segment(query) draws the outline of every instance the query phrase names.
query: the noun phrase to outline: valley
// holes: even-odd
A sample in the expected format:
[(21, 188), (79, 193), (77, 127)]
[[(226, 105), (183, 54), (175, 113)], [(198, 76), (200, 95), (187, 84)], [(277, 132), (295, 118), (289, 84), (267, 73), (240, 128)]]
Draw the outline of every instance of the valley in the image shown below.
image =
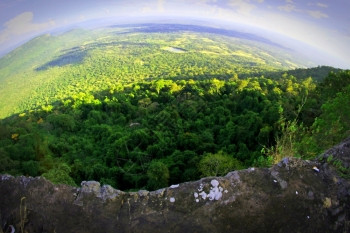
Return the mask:
[(183, 25), (168, 27), (168, 32), (164, 31), (164, 25), (147, 25), (115, 27), (90, 30), (77, 29), (55, 36), (47, 34), (34, 39), (1, 59), (0, 64), (0, 118), (11, 114), (41, 107), (66, 98), (81, 91), (92, 93), (97, 90), (112, 88), (119, 84), (130, 83), (150, 79), (174, 79), (229, 78), (234, 75), (242, 77), (259, 74), (263, 72), (284, 70), (305, 67), (303, 61), (289, 50), (262, 39), (232, 31), (190, 26)]
[(129, 25), (90, 30), (77, 29), (58, 35), (43, 35), (18, 48), (0, 60), (0, 172), (15, 175), (43, 176), (55, 183), (77, 185), (84, 180), (95, 180), (122, 190), (156, 189), (209, 176), (223, 176), (229, 171), (252, 167), (269, 167), (287, 156), (293, 156), (305, 159), (314, 158), (326, 149), (339, 142), (348, 135), (350, 110), (348, 106), (350, 78), (349, 71), (323, 66), (308, 68), (308, 63), (289, 50), (272, 42), (247, 34), (238, 34), (231, 31), (190, 26), (186, 29), (183, 25), (171, 25), (165, 32), (164, 25)]

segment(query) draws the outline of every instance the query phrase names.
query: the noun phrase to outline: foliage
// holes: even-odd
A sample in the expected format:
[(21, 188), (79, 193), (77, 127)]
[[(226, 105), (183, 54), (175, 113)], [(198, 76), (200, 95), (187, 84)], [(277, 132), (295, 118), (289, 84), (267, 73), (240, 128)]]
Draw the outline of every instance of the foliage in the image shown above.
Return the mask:
[(344, 166), (341, 160), (337, 159), (336, 159), (331, 155), (327, 157), (327, 162), (335, 167), (340, 177), (347, 179), (350, 179), (350, 168)]
[(323, 82), (324, 80), (331, 72), (336, 73), (337, 73), (343, 70), (335, 68), (334, 67), (324, 66), (317, 66), (319, 67), (307, 68), (308, 69), (302, 68), (298, 68), (286, 71), (280, 71), (264, 74), (271, 78), (276, 79), (280, 78), (283, 74), (291, 75), (300, 79), (306, 79), (310, 77), (316, 82)]
[(238, 170), (242, 168), (242, 166), (240, 162), (235, 158), (221, 151), (218, 151), (220, 152), (214, 154), (210, 153), (207, 154), (200, 160), (199, 165), (199, 169), (202, 174), (203, 177), (210, 176), (221, 176), (225, 175), (229, 172), (234, 170)]
[(267, 158), (272, 159), (274, 164), (275, 163), (279, 162), (283, 157), (290, 157), (294, 156), (294, 145), (296, 138), (297, 127), (298, 127), (296, 120), (291, 121), (287, 121), (284, 119), (282, 119), (280, 135), (276, 136), (276, 144), (270, 148), (264, 148), (263, 153), (266, 153)]
[[(267, 152), (264, 151), (267, 149), (263, 148), (261, 152), (262, 152), (262, 156), (261, 154), (256, 160), (254, 160), (253, 166), (260, 167), (269, 167), (274, 164), (274, 159), (275, 159), (272, 155), (268, 155)], [(272, 150), (274, 149), (273, 147), (270, 149), (268, 150)]]
[[(268, 77), (270, 71), (284, 69), (273, 65), (273, 61), (261, 62), (263, 52), (257, 47), (248, 53), (235, 43), (235, 39), (209, 34), (189, 33), (153, 33), (147, 34), (129, 33), (114, 35), (116, 28), (98, 33), (75, 31), (63, 35), (68, 50), (59, 55), (43, 55), (34, 66), (30, 51), (38, 56), (46, 50), (35, 51), (34, 47), (39, 45), (41, 40), (45, 40), (48, 50), (57, 51), (63, 46), (58, 38), (48, 36), (34, 40), (21, 51), (16, 51), (10, 56), (0, 62), (1, 75), (0, 82), (7, 84), (0, 87), (1, 113), (3, 117), (15, 111), (8, 106), (14, 106), (19, 113), (0, 120), (0, 172), (16, 175), (42, 175), (54, 182), (75, 185), (84, 180), (97, 180), (123, 190), (148, 188), (157, 189), (168, 185), (197, 179), (204, 175), (224, 175), (231, 170), (252, 166), (269, 166), (286, 156), (297, 156), (305, 158), (312, 158), (349, 135), (350, 125), (349, 93), (350, 71), (333, 73), (317, 82), (310, 77), (304, 77), (305, 70), (296, 70), (292, 73), (281, 73), (279, 77)], [(23, 57), (23, 67), (19, 69), (13, 59), (24, 53), (29, 57)], [(163, 48), (173, 46), (184, 49), (183, 53), (174, 53)], [(320, 67), (311, 72), (321, 71), (318, 77), (324, 76), (325, 69)], [(247, 63), (256, 52), (255, 66)], [(79, 35), (87, 42), (84, 46), (75, 38)], [(91, 43), (102, 35), (107, 36), (99, 43)], [(21, 73), (29, 67), (37, 67), (32, 70)], [(8, 82), (11, 75), (13, 82)], [(22, 91), (15, 91), (17, 87)]]
[[(314, 120), (313, 124), (308, 129), (303, 129), (304, 131), (300, 136), (297, 145), (296, 152), (306, 158), (314, 157), (323, 151), (338, 143), (350, 135), (350, 104), (350, 71), (344, 71), (337, 74), (331, 73), (330, 76), (315, 90), (321, 95), (320, 98), (324, 100), (321, 106), (319, 115)], [(339, 84), (343, 82), (343, 86)]]
[(314, 136), (316, 143), (322, 145), (324, 149), (333, 145), (341, 140), (350, 134), (350, 85), (345, 88), (343, 92), (339, 92), (336, 97), (330, 100), (323, 104), (321, 109), (322, 111), (321, 115), (316, 119), (312, 127)]
[(152, 190), (154, 190), (160, 188), (165, 187), (168, 185), (169, 175), (169, 171), (166, 165), (162, 162), (161, 161), (153, 160), (150, 164), (148, 170), (147, 169), (148, 182), (147, 187)]
[[(41, 109), (13, 116), (1, 121), (1, 135), (2, 171), (14, 174), (43, 175), (55, 182), (78, 184), (83, 180), (97, 180), (122, 189), (146, 188), (155, 189), (171, 184), (197, 179), (202, 175), (222, 175), (233, 169), (251, 166), (266, 166), (284, 155), (288, 147), (295, 140), (298, 127), (295, 122), (291, 125), (292, 119), (287, 119), (283, 115), (295, 116), (294, 111), (298, 111), (293, 105), (303, 105), (303, 99), (299, 97), (304, 93), (307, 84), (292, 77), (275, 80), (261, 77), (257, 78), (223, 80), (217, 79), (189, 80), (162, 80), (146, 81), (123, 86), (117, 90), (104, 90), (93, 95), (80, 92), (55, 105), (51, 111)], [(283, 148), (278, 157), (262, 153), (262, 149), (275, 148)], [(217, 159), (222, 164), (211, 170), (205, 171), (205, 167)], [(288, 136), (287, 132), (293, 132), (293, 137)], [(292, 93), (289, 86), (293, 87)], [(289, 147), (289, 151), (295, 148)]]
[(42, 174), (42, 176), (48, 179), (54, 183), (57, 184), (66, 184), (76, 186), (75, 182), (74, 181), (70, 176), (71, 169), (68, 165), (64, 163), (60, 163), (58, 166), (51, 169), (47, 172)]
[[(161, 28), (155, 28), (154, 32), (136, 32), (142, 26), (131, 27), (119, 27), (90, 30), (74, 30), (55, 36), (49, 34), (36, 38), (0, 59), (0, 117), (10, 116), (11, 114), (39, 108), (50, 112), (54, 103), (80, 93), (91, 94), (104, 90), (118, 91), (126, 85), (147, 80), (160, 80), (154, 88), (159, 90), (163, 78), (174, 80), (189, 79), (230, 78), (240, 76), (245, 77), (252, 76), (269, 71), (279, 71), (300, 66), (300, 58), (293, 58), (287, 51), (275, 46), (269, 45), (256, 41), (210, 33), (191, 30), (189, 25), (187, 31), (178, 31), (171, 33), (164, 32)], [(184, 53), (177, 53), (167, 49), (175, 47), (183, 49)], [(217, 91), (217, 87), (213, 87), (212, 91)]]

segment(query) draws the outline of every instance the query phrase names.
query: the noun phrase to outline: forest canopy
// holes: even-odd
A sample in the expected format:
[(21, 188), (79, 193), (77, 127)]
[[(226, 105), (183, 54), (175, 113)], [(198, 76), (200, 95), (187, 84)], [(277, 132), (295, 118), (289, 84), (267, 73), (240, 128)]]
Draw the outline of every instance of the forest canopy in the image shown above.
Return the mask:
[(55, 183), (78, 185), (84, 180), (95, 180), (122, 190), (145, 189), (152, 190), (206, 176), (221, 176), (230, 171), (255, 166), (267, 167), (287, 156), (314, 158), (324, 150), (348, 136), (350, 127), (349, 90), (349, 72), (325, 66), (310, 68), (310, 64), (291, 50), (262, 38), (234, 31), (188, 25), (152, 24), (148, 25), (127, 25), (87, 30), (76, 29), (57, 35), (47, 34), (37, 37), (0, 59), (0, 172), (15, 175), (43, 176)]
[(350, 125), (350, 71), (332, 72), (322, 81), (314, 81), (312, 77), (302, 78), (288, 74), (283, 74), (278, 78), (269, 78), (264, 76), (241, 79), (236, 76), (225, 78), (189, 79), (164, 79), (134, 82), (126, 85), (120, 85), (94, 93), (80, 92), (58, 102), (3, 119), (0, 123), (0, 172), (16, 175), (44, 176), (54, 182), (77, 185), (84, 180), (96, 180), (123, 190), (147, 188), (152, 190), (181, 182), (194, 180), (204, 176), (223, 175), (231, 170), (255, 166), (268, 166), (286, 156), (295, 156), (303, 158), (312, 158), (349, 135)]

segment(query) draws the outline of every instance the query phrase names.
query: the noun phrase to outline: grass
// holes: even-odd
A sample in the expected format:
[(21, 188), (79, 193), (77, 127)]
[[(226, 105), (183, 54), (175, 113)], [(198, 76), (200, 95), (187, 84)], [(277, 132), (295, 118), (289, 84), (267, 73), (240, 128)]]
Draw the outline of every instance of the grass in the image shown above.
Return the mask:
[(28, 222), (27, 215), (27, 209), (25, 199), (26, 201), (26, 197), (22, 197), (21, 199), (20, 206), (20, 225), (21, 233), (25, 233), (26, 231), (24, 230), (25, 226), (25, 223)]
[[(25, 200), (26, 200), (26, 197), (22, 197), (20, 201), (20, 227), (21, 233), (27, 233), (27, 231), (25, 231), (25, 225), (28, 221), (27, 214), (27, 208)], [(3, 229), (2, 226), (0, 226), (0, 233), (15, 233), (16, 231), (14, 226), (12, 225), (8, 225), (8, 227)], [(0, 220), (1, 225), (2, 225), (1, 221)]]
[(350, 179), (350, 168), (346, 168), (343, 164), (341, 160), (339, 159), (334, 158), (331, 154), (327, 159), (327, 163), (328, 163), (334, 166), (339, 176), (345, 179)]

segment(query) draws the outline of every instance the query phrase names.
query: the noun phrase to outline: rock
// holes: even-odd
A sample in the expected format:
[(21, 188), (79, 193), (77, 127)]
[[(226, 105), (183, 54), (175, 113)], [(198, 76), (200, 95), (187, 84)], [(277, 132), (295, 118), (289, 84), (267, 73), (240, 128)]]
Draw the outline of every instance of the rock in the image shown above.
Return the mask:
[(100, 183), (95, 181), (82, 181), (81, 184), (81, 193), (93, 193), (97, 196), (101, 196), (100, 194), (101, 186), (100, 188)]
[(172, 189), (180, 187), (179, 186), (179, 184), (175, 184), (177, 185), (171, 185), (170, 188)]
[(333, 156), (334, 159), (340, 159), (338, 160), (342, 161), (342, 165), (347, 168), (350, 168), (350, 136), (349, 138), (345, 140), (341, 143), (328, 150), (323, 154), (319, 157), (326, 159), (330, 156)]
[(143, 196), (147, 196), (149, 193), (149, 191), (145, 190), (139, 190), (138, 193), (138, 195), (142, 197)]
[[(224, 177), (211, 177), (150, 192), (143, 190), (136, 192), (125, 192), (117, 190), (108, 185), (101, 186), (97, 181), (83, 181), (80, 188), (63, 185), (54, 185), (42, 177), (14, 177), (7, 175), (0, 175), (0, 222), (2, 229), (10, 229), (12, 225), (16, 232), (21, 232), (20, 223), (20, 209), (26, 210), (26, 221), (24, 231), (31, 232), (72, 232), (76, 233), (113, 232), (251, 232), (350, 232), (350, 181), (340, 177), (332, 166), (326, 164), (326, 160), (305, 161), (294, 158), (286, 158), (272, 168), (255, 168), (231, 172)], [(325, 158), (331, 154), (345, 163), (349, 161), (350, 149), (350, 139), (328, 151), (320, 157)], [(313, 170), (315, 166), (320, 169), (318, 173)]]

